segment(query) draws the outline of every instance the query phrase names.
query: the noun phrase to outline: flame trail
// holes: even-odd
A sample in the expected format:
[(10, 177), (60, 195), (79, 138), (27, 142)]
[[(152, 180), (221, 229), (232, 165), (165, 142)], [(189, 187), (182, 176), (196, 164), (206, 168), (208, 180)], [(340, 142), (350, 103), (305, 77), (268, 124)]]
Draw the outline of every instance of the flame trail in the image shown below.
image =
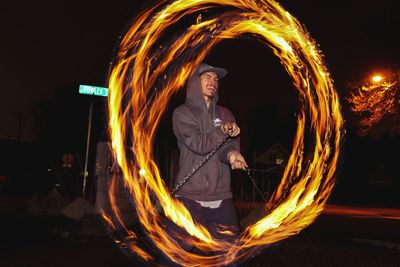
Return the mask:
[[(164, 0), (146, 11), (136, 19), (122, 40), (109, 79), (109, 121), (113, 152), (123, 175), (123, 182), (136, 209), (139, 222), (153, 244), (173, 261), (184, 266), (218, 266), (245, 259), (262, 246), (274, 243), (296, 234), (314, 221), (323, 209), (334, 184), (334, 176), (339, 154), (343, 120), (338, 99), (329, 74), (324, 65), (322, 56), (315, 43), (298, 21), (273, 0), (186, 0), (168, 1)], [(201, 225), (194, 221), (184, 206), (170, 195), (161, 177), (157, 166), (152, 157), (153, 149), (152, 141), (158, 124), (171, 96), (183, 87), (190, 74), (216, 44), (223, 40), (242, 36), (251, 36), (271, 48), (293, 80), (293, 84), (299, 92), (301, 105), (297, 121), (298, 125), (290, 158), (283, 175), (281, 183), (269, 202), (264, 205), (272, 208), (269, 214), (244, 230), (236, 244), (229, 244), (215, 238)], [(161, 203), (166, 216), (195, 238), (172, 237), (168, 235), (152, 201), (153, 196)], [(120, 211), (114, 200), (115, 191), (111, 186), (110, 195), (112, 214), (104, 215), (111, 226), (129, 231), (120, 218)], [(124, 244), (146, 261), (152, 261), (152, 256), (136, 242), (139, 237), (132, 233)], [(178, 242), (194, 246), (206, 252), (219, 252), (209, 257), (185, 251)], [(176, 24), (183, 24), (185, 18), (193, 18), (193, 24), (186, 27), (184, 31), (167, 31)], [(308, 148), (305, 155), (305, 143), (315, 147)], [(222, 7), (230, 9), (222, 13)], [(128, 150), (125, 144), (131, 144)]]

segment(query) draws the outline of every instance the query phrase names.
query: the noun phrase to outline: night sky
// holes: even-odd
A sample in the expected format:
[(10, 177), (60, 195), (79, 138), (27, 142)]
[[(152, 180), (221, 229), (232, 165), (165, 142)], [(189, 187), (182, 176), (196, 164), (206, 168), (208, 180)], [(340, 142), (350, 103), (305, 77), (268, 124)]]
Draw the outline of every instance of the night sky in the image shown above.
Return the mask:
[[(118, 41), (132, 18), (150, 2), (125, 0), (103, 1), (73, 1), (38, 1), (23, 3), (14, 0), (1, 7), (0, 15), (2, 39), (0, 46), (1, 59), (0, 63), (2, 95), (0, 99), (0, 138), (40, 143), (52, 151), (75, 150), (82, 153), (86, 139), (87, 121), (90, 97), (78, 95), (78, 84), (105, 85), (109, 65)], [(361, 166), (370, 160), (374, 165), (364, 173), (370, 173), (389, 157), (385, 155), (399, 146), (399, 135), (390, 135), (383, 129), (378, 136), (361, 138), (355, 134), (353, 119), (344, 99), (347, 93), (346, 83), (364, 79), (377, 70), (387, 69), (398, 70), (400, 59), (400, 37), (399, 33), (400, 19), (400, 3), (395, 0), (318, 1), (314, 0), (294, 1), (285, 0), (280, 3), (304, 25), (319, 45), (340, 96), (348, 134), (344, 151), (344, 155), (343, 176), (356, 177)], [(278, 141), (290, 151), (295, 124), (295, 114), (297, 106), (297, 98), (289, 77), (270, 49), (249, 38), (222, 42), (209, 55), (207, 61), (212, 64), (228, 68), (229, 74), (221, 84), (221, 102), (233, 110), (242, 129), (242, 146), (247, 154), (260, 153)], [(94, 129), (99, 140), (104, 122), (101, 111), (104, 99), (96, 99), (97, 110)], [(168, 125), (168, 117), (163, 121)], [(398, 160), (398, 156), (389, 160)]]

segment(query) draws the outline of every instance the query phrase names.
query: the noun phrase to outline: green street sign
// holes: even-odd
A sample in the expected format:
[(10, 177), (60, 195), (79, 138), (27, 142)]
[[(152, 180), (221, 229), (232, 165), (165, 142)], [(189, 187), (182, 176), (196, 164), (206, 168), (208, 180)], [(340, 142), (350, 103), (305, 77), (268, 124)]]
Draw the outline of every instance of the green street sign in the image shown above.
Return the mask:
[(108, 95), (108, 88), (96, 86), (84, 85), (80, 85), (79, 88), (79, 93), (82, 94), (90, 95), (101, 96), (107, 97)]

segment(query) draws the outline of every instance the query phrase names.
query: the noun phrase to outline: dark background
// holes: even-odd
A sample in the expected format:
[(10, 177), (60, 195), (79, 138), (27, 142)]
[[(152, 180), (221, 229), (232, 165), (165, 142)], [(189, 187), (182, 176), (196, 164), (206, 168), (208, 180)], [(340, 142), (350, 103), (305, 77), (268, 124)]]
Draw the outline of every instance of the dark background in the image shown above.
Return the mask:
[[(136, 14), (151, 3), (150, 1), (119, 1), (60, 1), (56, 3), (41, 1), (23, 3), (11, 1), (2, 7), (0, 19), (2, 38), (0, 45), (1, 89), (0, 111), (1, 166), (2, 175), (13, 176), (9, 192), (31, 195), (35, 192), (47, 193), (56, 179), (47, 172), (49, 166), (60, 161), (63, 154), (68, 153), (74, 155), (81, 169), (84, 163), (90, 97), (78, 94), (78, 84), (106, 86), (108, 71), (119, 40)], [(400, 171), (398, 166), (400, 145), (399, 128), (394, 122), (376, 127), (371, 134), (363, 137), (356, 134), (356, 117), (351, 112), (345, 98), (349, 92), (348, 82), (365, 80), (376, 71), (387, 70), (398, 71), (400, 60), (398, 27), (400, 23), (400, 13), (398, 1), (317, 1), (307, 0), (303, 1), (281, 1), (282, 5), (304, 25), (319, 45), (340, 97), (345, 121), (346, 133), (335, 191), (336, 201), (395, 206), (399, 205), (399, 187)], [(249, 163), (274, 143), (279, 143), (290, 153), (293, 134), (296, 128), (297, 94), (288, 75), (270, 49), (249, 38), (221, 42), (208, 56), (207, 63), (228, 68), (229, 74), (221, 84), (221, 103), (233, 111), (242, 130), (242, 149)], [(89, 176), (92, 172), (97, 142), (107, 140), (105, 108), (105, 99), (95, 97), (90, 151)], [(172, 150), (175, 144), (170, 130), (169, 111), (162, 121), (162, 129), (157, 140), (158, 159), (169, 156), (162, 154)], [(171, 100), (170, 110), (182, 100), (182, 93)], [(370, 181), (379, 176), (391, 182), (375, 183)], [(168, 143), (170, 150), (163, 150), (164, 143)]]
[[(1, 41), (0, 46), (0, 217), (2, 224), (0, 231), (0, 266), (143, 266), (134, 257), (133, 261), (119, 250), (108, 236), (104, 237), (91, 217), (77, 221), (60, 216), (59, 209), (82, 194), (82, 175), (87, 137), (89, 107), (92, 100), (94, 105), (89, 160), (89, 179), (87, 200), (93, 203), (96, 188), (93, 175), (97, 143), (108, 140), (106, 131), (105, 98), (78, 95), (79, 84), (106, 86), (109, 67), (119, 40), (136, 14), (153, 1), (134, 0), (94, 1), (61, 0), (57, 1), (14, 1), (2, 3), (0, 10)], [(268, 248), (264, 254), (248, 262), (246, 266), (380, 266), (398, 266), (399, 258), (400, 154), (400, 122), (391, 120), (377, 126), (366, 136), (357, 135), (357, 120), (345, 99), (351, 90), (348, 83), (364, 81), (377, 71), (398, 72), (400, 59), (400, 36), (397, 31), (400, 24), (400, 3), (395, 0), (318, 1), (314, 0), (286, 1), (279, 2), (304, 25), (319, 45), (341, 101), (346, 131), (337, 176), (337, 182), (326, 210), (311, 226), (282, 244)], [(261, 169), (266, 166), (253, 165), (253, 159), (277, 142), (290, 152), (296, 124), (298, 97), (289, 77), (270, 49), (251, 39), (241, 38), (220, 43), (207, 57), (207, 63), (227, 68), (230, 74), (221, 82), (221, 103), (233, 111), (241, 129), (242, 151), (250, 165)], [(170, 107), (163, 118), (155, 143), (155, 156), (163, 174), (176, 146), (171, 130), (170, 111), (182, 101), (183, 91), (172, 97)], [(74, 168), (64, 168), (62, 157), (68, 153), (74, 160)], [(61, 188), (61, 197), (50, 190), (56, 185)], [(343, 205), (337, 211), (334, 205)], [(356, 209), (352, 205), (363, 206)]]

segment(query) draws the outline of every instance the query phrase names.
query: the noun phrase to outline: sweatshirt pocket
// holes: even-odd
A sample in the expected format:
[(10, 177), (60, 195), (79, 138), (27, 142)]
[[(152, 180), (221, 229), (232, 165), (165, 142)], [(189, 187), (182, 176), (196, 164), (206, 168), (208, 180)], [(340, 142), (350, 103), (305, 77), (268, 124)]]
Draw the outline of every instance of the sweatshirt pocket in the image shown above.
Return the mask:
[(219, 178), (220, 180), (220, 170), (218, 163), (213, 160), (210, 160), (205, 167), (204, 173), (203, 175), (206, 186), (205, 190), (204, 192), (208, 194), (213, 193), (215, 193), (217, 189)]
[(201, 194), (205, 192), (207, 187), (206, 181), (204, 176), (203, 176), (201, 171), (200, 170), (194, 174), (183, 187), (183, 191), (187, 192), (191, 194)]

